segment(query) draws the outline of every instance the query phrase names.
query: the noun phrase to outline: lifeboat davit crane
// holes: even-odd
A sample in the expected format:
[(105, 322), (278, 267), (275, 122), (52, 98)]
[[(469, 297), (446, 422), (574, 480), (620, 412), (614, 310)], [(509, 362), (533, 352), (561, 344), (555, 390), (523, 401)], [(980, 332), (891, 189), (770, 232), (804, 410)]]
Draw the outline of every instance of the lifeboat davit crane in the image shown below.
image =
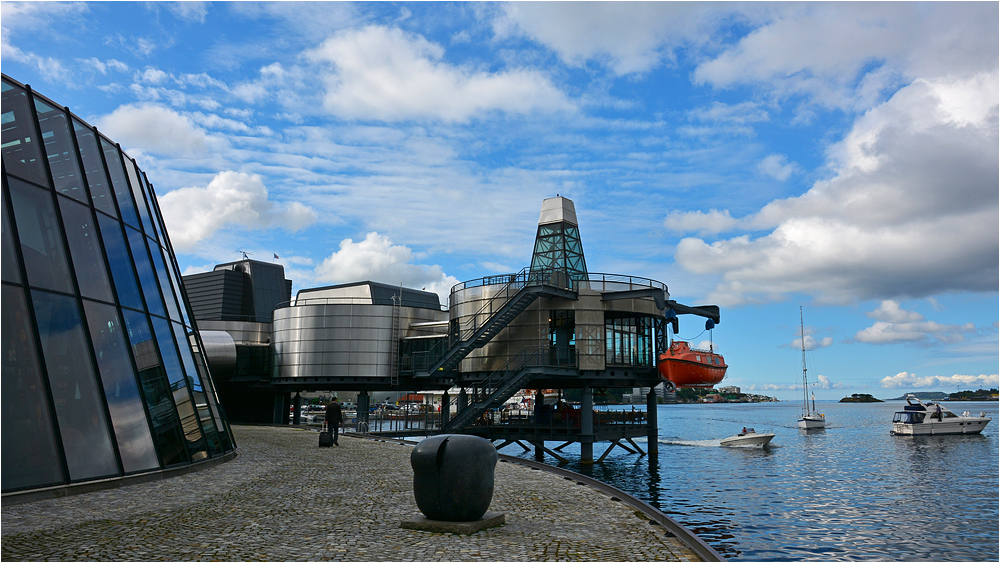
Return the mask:
[[(725, 376), (728, 367), (722, 355), (714, 352), (714, 349), (702, 350), (691, 348), (688, 342), (674, 339), (669, 348), (659, 354), (657, 360), (657, 369), (664, 381), (668, 392), (673, 392), (678, 387), (689, 387), (710, 388), (722, 381)], [(720, 320), (718, 306), (689, 307), (668, 300), (666, 315), (675, 335), (678, 331), (677, 314), (693, 314), (709, 318), (705, 326), (707, 330), (713, 329)]]

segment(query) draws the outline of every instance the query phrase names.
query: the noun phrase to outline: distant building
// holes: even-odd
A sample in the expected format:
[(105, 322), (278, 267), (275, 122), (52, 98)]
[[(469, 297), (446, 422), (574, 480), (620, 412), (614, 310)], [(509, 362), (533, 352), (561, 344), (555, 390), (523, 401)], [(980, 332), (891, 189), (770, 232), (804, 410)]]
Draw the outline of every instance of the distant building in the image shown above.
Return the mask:
[(735, 386), (724, 386), (719, 388), (718, 386), (717, 391), (722, 394), (741, 394), (740, 388)]

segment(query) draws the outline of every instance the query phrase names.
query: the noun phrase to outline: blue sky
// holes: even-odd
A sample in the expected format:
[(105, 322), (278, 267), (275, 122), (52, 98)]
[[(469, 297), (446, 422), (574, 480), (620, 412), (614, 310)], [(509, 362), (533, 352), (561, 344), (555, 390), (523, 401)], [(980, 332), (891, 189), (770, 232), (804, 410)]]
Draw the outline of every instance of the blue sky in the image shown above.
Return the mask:
[[(687, 304), (715, 303), (722, 307), (722, 322), (711, 337), (731, 366), (725, 383), (790, 400), (800, 396), (799, 309), (804, 306), (809, 368), (820, 400), (861, 392), (888, 399), (913, 390), (950, 390), (997, 386), (1000, 211), (998, 200), (998, 5), (994, 3), (396, 3), (4, 2), (2, 8), (2, 70), (95, 124), (136, 159), (155, 186), (182, 269), (191, 274), (240, 257), (239, 250), (266, 261), (276, 254), (297, 289), (367, 279), (445, 293), (458, 282), (528, 266), (541, 201), (558, 193), (575, 201), (589, 270), (648, 277), (668, 283), (672, 298)], [(699, 343), (708, 339), (697, 319), (682, 318), (681, 336)]]

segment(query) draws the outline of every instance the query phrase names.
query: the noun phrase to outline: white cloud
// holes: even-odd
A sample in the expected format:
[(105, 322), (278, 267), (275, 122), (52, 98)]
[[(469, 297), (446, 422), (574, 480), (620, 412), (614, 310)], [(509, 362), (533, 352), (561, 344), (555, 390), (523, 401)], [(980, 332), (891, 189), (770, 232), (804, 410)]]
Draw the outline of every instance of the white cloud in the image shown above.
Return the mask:
[(877, 320), (873, 325), (858, 332), (855, 336), (856, 341), (874, 344), (909, 343), (953, 343), (965, 341), (964, 333), (975, 331), (975, 326), (971, 323), (960, 325), (944, 325), (931, 321), (927, 321), (920, 313), (902, 310), (897, 302), (890, 300), (884, 300), (877, 309), (866, 315)]
[(803, 340), (805, 344), (805, 350), (808, 351), (819, 349), (831, 346), (834, 342), (833, 337), (824, 337), (818, 340), (810, 334), (806, 334), (803, 339), (802, 337), (795, 339), (787, 345), (790, 348), (801, 350), (803, 346)]
[(438, 294), (443, 305), (447, 305), (451, 288), (460, 282), (455, 277), (446, 275), (438, 265), (413, 264), (413, 252), (409, 247), (394, 244), (386, 237), (370, 231), (362, 241), (356, 243), (351, 238), (341, 241), (338, 250), (325, 259), (315, 270), (316, 279), (321, 282), (342, 283), (368, 280), (430, 291)]
[(173, 110), (160, 105), (150, 104), (134, 105), (130, 104), (121, 106), (111, 113), (96, 120), (97, 126), (110, 137), (116, 140), (127, 148), (138, 148), (145, 152), (175, 157), (204, 158), (224, 145), (224, 141), (210, 137), (207, 132), (187, 117)]
[(185, 1), (167, 2), (162, 4), (178, 18), (187, 21), (200, 23), (204, 23), (207, 13), (207, 7), (206, 2), (186, 0)]
[(816, 376), (816, 382), (813, 386), (817, 388), (826, 390), (835, 389), (844, 389), (849, 387), (841, 382), (833, 382), (825, 375), (820, 374)]
[(958, 9), (948, 4), (866, 4), (809, 3), (778, 6), (770, 12), (769, 21), (714, 58), (701, 64), (694, 73), (694, 82), (722, 88), (751, 84), (764, 89), (779, 100), (801, 95), (810, 103), (832, 108), (862, 110), (878, 102), (885, 93), (920, 76), (929, 77), (960, 76), (997, 68), (997, 49), (983, 47), (997, 45), (997, 7), (988, 3)]
[(830, 164), (836, 176), (818, 182), (803, 196), (773, 201), (754, 215), (738, 220), (749, 229), (774, 229), (770, 234), (752, 239), (746, 235), (711, 243), (695, 238), (682, 239), (676, 248), (675, 261), (691, 272), (723, 276), (709, 298), (723, 305), (776, 300), (793, 291), (813, 294), (822, 302), (847, 302), (875, 298), (924, 297), (946, 291), (995, 291), (998, 284), (997, 256), (1000, 251), (997, 234), (1000, 229), (998, 198), (998, 78), (995, 70), (989, 74), (937, 82), (918, 80), (858, 119), (848, 136), (830, 149)]
[(783, 182), (789, 179), (793, 173), (797, 173), (798, 167), (793, 163), (789, 163), (787, 157), (782, 154), (772, 154), (761, 160), (758, 164), (758, 171), (767, 176)]
[(276, 203), (268, 199), (268, 193), (260, 176), (230, 171), (219, 172), (206, 187), (187, 187), (174, 190), (158, 197), (172, 243), (179, 252), (191, 251), (197, 244), (209, 238), (219, 230), (232, 225), (237, 225), (247, 229), (265, 229), (277, 227), (295, 231), (312, 224), (318, 218), (314, 210), (298, 202)]
[(590, 61), (597, 61), (619, 75), (645, 72), (674, 57), (673, 50), (683, 45), (706, 43), (713, 18), (721, 18), (729, 14), (700, 3), (660, 2), (626, 3), (609, 2), (513, 2), (502, 5), (502, 13), (493, 23), (495, 33), (501, 38), (522, 34), (555, 51), (566, 64), (578, 67), (584, 66)]
[(998, 384), (998, 374), (965, 375), (957, 374), (949, 376), (919, 376), (904, 371), (892, 376), (884, 377), (881, 381), (881, 387), (889, 389), (894, 388), (907, 388), (911, 389), (922, 388), (933, 388), (962, 386), (968, 389), (988, 388), (996, 388)]
[(544, 74), (529, 70), (513, 70), (491, 73), (453, 66), (443, 61), (444, 49), (420, 36), (409, 35), (397, 28), (370, 26), (340, 32), (306, 55), (309, 60), (331, 66), (324, 81), (327, 89), (323, 101), (325, 109), (341, 118), (392, 121), (412, 119), (430, 119), (448, 122), (462, 122), (487, 112), (496, 111), (515, 114), (526, 114), (536, 111), (571, 111), (575, 108)]

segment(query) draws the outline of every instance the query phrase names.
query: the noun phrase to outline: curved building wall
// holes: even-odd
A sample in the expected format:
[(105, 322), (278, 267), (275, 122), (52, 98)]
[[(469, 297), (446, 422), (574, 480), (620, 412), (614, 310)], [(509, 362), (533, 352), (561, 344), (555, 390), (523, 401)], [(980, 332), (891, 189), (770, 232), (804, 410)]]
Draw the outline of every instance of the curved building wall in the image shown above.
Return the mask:
[(406, 335), (406, 328), (413, 323), (447, 320), (447, 313), (439, 310), (403, 306), (399, 308), (399, 331), (394, 331), (393, 324), (394, 306), (377, 305), (341, 298), (319, 303), (293, 305), (275, 310), (272, 331), (275, 378), (315, 377), (390, 378), (397, 366), (393, 358), (392, 342)]
[(117, 145), (68, 111), (3, 75), (2, 84), (3, 241), (2, 258), (2, 488), (4, 493), (153, 471), (224, 455), (234, 447), (202, 354), (189, 340), (199, 341), (181, 285), (176, 262), (149, 179)]

